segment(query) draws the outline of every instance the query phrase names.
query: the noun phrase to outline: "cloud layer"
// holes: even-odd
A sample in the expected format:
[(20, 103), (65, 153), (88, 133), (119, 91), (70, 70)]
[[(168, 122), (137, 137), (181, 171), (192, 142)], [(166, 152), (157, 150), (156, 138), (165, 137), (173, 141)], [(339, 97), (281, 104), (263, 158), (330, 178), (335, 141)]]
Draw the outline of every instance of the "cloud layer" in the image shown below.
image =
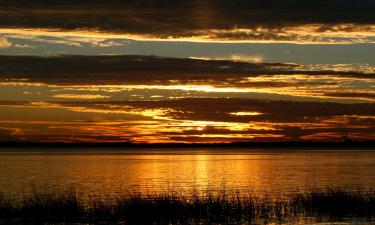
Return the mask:
[(308, 43), (313, 42), (348, 42), (373, 42), (375, 20), (373, 15), (375, 4), (372, 0), (320, 0), (310, 1), (288, 0), (238, 0), (234, 1), (218, 0), (188, 0), (176, 1), (172, 0), (154, 1), (147, 0), (131, 1), (106, 0), (54, 1), (50, 0), (26, 1), (19, 0), (15, 1), (3, 0), (0, 12), (0, 28), (22, 28), (72, 30), (94, 30), (118, 34), (127, 34), (135, 37), (156, 39), (185, 38), (204, 40), (239, 41), (275, 41)]
[(120, 95), (136, 96), (154, 98), (160, 97), (171, 98), (206, 96), (229, 97), (254, 98), (267, 98), (271, 96), (288, 96), (292, 99), (299, 100), (308, 98), (322, 101), (327, 100), (333, 101), (338, 100), (375, 101), (375, 94), (373, 90), (375, 83), (374, 75), (372, 71), (357, 72), (348, 70), (334, 69), (321, 70), (293, 64), (281, 63), (256, 63), (222, 60), (210, 60), (167, 58), (151, 56), (69, 56), (47, 57), (15, 56), (0, 56), (0, 81), (2, 85), (11, 86), (24, 86), (24, 92), (31, 92), (25, 87), (30, 86), (39, 86), (43, 90), (50, 88), (49, 92), (54, 91), (53, 96), (105, 96), (113, 100), (118, 99)]
[[(342, 141), (346, 132), (353, 140), (374, 140), (375, 110), (375, 104), (348, 104), (305, 102), (246, 100), (242, 99), (205, 98), (207, 99), (189, 99), (162, 101), (83, 102), (51, 102), (47, 103), (5, 102), (0, 102), (3, 112), (13, 113), (8, 115), (0, 115), (0, 126), (2, 130), (17, 131), (11, 134), (13, 139), (39, 141), (120, 141), (143, 142), (223, 142), (256, 141)], [(51, 113), (45, 116), (46, 111)]]
[(375, 80), (372, 71), (353, 72), (340, 66), (327, 69), (315, 68), (285, 63), (262, 63), (234, 61), (216, 59), (210, 60), (167, 58), (151, 56), (67, 56), (50, 57), (14, 56), (0, 56), (0, 139), (5, 140), (94, 142), (99, 141), (165, 142), (226, 142), (249, 141), (342, 141), (346, 132), (353, 140), (374, 140), (375, 116)]

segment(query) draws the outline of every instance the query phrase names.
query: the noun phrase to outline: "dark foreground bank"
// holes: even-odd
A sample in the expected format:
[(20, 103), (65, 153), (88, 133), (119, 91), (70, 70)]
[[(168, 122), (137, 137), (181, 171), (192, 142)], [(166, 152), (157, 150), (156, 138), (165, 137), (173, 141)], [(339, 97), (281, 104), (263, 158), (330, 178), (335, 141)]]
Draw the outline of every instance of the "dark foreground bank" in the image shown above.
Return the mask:
[(27, 193), (19, 203), (14, 203), (6, 194), (0, 194), (0, 224), (96, 224), (100, 223), (109, 224), (244, 224), (279, 223), (289, 224), (306, 221), (325, 221), (329, 222), (354, 221), (375, 222), (375, 190), (361, 190), (349, 191), (338, 188), (329, 188), (324, 190), (313, 190), (304, 194), (297, 194), (286, 197), (273, 198), (257, 196), (253, 194), (241, 194), (234, 192), (224, 192), (218, 195), (192, 196), (182, 196), (174, 194), (154, 195), (126, 194), (109, 201), (104, 198), (82, 198), (75, 190), (63, 191), (53, 191), (49, 189), (34, 189), (31, 193)]

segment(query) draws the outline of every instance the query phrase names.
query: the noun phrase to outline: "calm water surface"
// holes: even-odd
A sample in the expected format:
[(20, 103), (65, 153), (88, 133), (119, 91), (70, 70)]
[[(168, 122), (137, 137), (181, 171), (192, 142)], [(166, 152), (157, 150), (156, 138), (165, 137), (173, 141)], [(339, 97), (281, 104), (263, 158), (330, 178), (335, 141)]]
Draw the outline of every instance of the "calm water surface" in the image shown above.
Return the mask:
[(16, 194), (21, 194), (33, 185), (63, 188), (74, 186), (78, 190), (89, 195), (103, 194), (108, 195), (116, 195), (127, 190), (139, 191), (145, 193), (155, 193), (173, 191), (184, 193), (227, 190), (254, 191), (265, 194), (276, 193), (283, 194), (315, 188), (323, 188), (329, 186), (337, 186), (349, 188), (365, 186), (371, 188), (375, 187), (375, 151), (339, 151), (304, 151), (266, 150), (212, 149), (177, 150), (165, 150), (161, 149), (145, 150), (140, 149), (130, 150), (98, 149), (71, 149), (67, 150), (61, 149), (0, 149), (0, 191)]

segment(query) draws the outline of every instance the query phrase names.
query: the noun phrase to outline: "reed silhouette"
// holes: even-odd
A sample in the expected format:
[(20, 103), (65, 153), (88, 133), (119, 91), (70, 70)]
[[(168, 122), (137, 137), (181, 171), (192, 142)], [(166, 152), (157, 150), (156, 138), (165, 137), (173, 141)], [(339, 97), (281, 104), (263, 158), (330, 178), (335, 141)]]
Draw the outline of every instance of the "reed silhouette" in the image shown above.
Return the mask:
[(244, 194), (237, 192), (224, 192), (217, 194), (194, 195), (188, 196), (170, 193), (150, 195), (143, 195), (139, 193), (130, 193), (122, 195), (110, 200), (102, 198), (85, 198), (72, 189), (62, 191), (52, 190), (47, 188), (37, 189), (33, 188), (31, 192), (25, 193), (21, 201), (15, 203), (4, 193), (0, 193), (0, 224), (60, 224), (83, 223), (88, 224), (92, 223), (129, 224), (258, 224), (271, 222), (276, 223), (290, 223), (302, 220), (311, 219), (318, 221), (341, 221), (348, 220), (375, 221), (375, 191), (369, 190), (357, 190), (349, 191), (343, 188), (331, 188), (314, 190), (301, 194), (294, 194), (282, 197), (267, 197), (254, 194)]

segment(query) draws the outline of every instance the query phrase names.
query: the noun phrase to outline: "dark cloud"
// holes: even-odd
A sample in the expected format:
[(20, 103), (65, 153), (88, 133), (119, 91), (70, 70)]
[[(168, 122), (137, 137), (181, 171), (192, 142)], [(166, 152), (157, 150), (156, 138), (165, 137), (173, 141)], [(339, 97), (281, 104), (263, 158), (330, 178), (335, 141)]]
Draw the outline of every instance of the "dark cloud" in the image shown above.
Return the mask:
[(0, 141), (9, 141), (13, 139), (11, 139), (12, 135), (12, 131), (10, 130), (8, 130), (0, 128)]
[(2, 77), (18, 79), (25, 78), (30, 79), (31, 82), (37, 82), (53, 84), (122, 84), (120, 83), (130, 84), (135, 83), (140, 84), (155, 83), (155, 81), (180, 80), (197, 80), (220, 79), (227, 79), (229, 73), (234, 77), (242, 76), (246, 74), (257, 74), (265, 72), (272, 72), (272, 67), (283, 68), (288, 70), (294, 67), (293, 65), (281, 64), (253, 64), (224, 61), (213, 61), (186, 59), (136, 56), (75, 56), (53, 57), (7, 56), (0, 56), (0, 73)]
[(329, 30), (333, 31), (337, 30), (350, 31), (359, 28), (353, 27), (337, 28), (336, 24), (353, 24), (370, 25), (375, 23), (375, 18), (372, 14), (375, 10), (375, 3), (371, 0), (310, 0), (306, 1), (296, 0), (181, 0), (144, 0), (130, 1), (108, 0), (32, 0), (2, 0), (0, 12), (0, 27), (13, 28), (17, 27), (30, 28), (83, 29), (95, 29), (112, 32), (148, 35), (163, 37), (189, 37), (197, 34), (198, 30), (217, 29), (222, 29), (226, 30), (234, 28), (256, 29), (261, 27), (267, 31), (254, 30), (249, 34), (242, 33), (231, 34), (225, 33), (213, 34), (213, 38), (238, 39), (254, 38), (261, 39), (289, 39), (277, 33), (283, 33), (282, 28), (298, 26), (308, 24), (320, 24), (316, 30), (320, 32)]
[(333, 91), (325, 93), (326, 96), (339, 97), (347, 98), (349, 97), (353, 98), (352, 97), (360, 98), (375, 99), (375, 93), (371, 92), (373, 93), (358, 92), (352, 91), (342, 92), (344, 91)]
[[(230, 122), (237, 122), (244, 123), (265, 121), (279, 123), (296, 123), (300, 122), (307, 123), (314, 123), (323, 118), (343, 117), (347, 116), (372, 117), (374, 121), (375, 103), (369, 103), (346, 104), (329, 102), (280, 101), (226, 98), (186, 98), (182, 99), (157, 101), (111, 101), (83, 102), (79, 101), (71, 102), (60, 101), (48, 102), (54, 105), (59, 105), (63, 107), (84, 107), (95, 110), (114, 111), (121, 112), (121, 110), (129, 110), (129, 107), (134, 109), (145, 110), (170, 109), (165, 111), (165, 115), (171, 118), (181, 120), (213, 121)], [(38, 107), (41, 105), (26, 101), (0, 101), (0, 105), (7, 106), (33, 106)], [(238, 112), (256, 112), (261, 113), (258, 115), (237, 115), (231, 114)]]
[[(294, 75), (298, 74), (307, 75), (312, 75), (316, 77), (329, 75), (332, 76), (363, 79), (373, 79), (375, 75), (366, 73), (352, 72), (344, 72), (328, 70), (322, 71), (309, 71), (299, 70), (297, 65), (293, 64), (271, 63), (254, 63), (238, 62), (219, 60), (202, 60), (139, 56), (72, 56), (50, 57), (16, 56), (0, 56), (0, 77), (3, 81), (6, 79), (27, 79), (27, 82), (32, 82), (59, 85), (116, 85), (123, 84), (160, 85), (192, 83), (226, 85), (224, 82), (240, 87), (252, 87), (256, 86), (261, 87), (277, 87), (282, 84), (280, 80), (252, 83), (252, 81), (239, 83), (239, 79), (249, 77), (254, 77), (266, 75)], [(324, 84), (334, 85), (336, 81), (328, 81)], [(309, 79), (305, 84), (309, 84)], [(319, 82), (314, 84), (319, 86)], [(283, 85), (288, 86), (288, 82)]]
[[(162, 108), (173, 109), (167, 115), (174, 119), (185, 120), (211, 121), (234, 122), (258, 122), (263, 121), (279, 123), (317, 123), (322, 117), (327, 118), (345, 116), (374, 116), (375, 108), (375, 104), (368, 103), (356, 104), (346, 104), (323, 102), (280, 101), (269, 101), (245, 99), (209, 98), (188, 98), (186, 99), (163, 101), (128, 101), (124, 102), (118, 101), (114, 102), (84, 103), (81, 102), (59, 103), (65, 106), (83, 106), (95, 109), (117, 109), (113, 106), (121, 108), (127, 106), (142, 109), (158, 109)], [(257, 112), (262, 113), (259, 115), (250, 115), (238, 116), (230, 114), (238, 112)]]

